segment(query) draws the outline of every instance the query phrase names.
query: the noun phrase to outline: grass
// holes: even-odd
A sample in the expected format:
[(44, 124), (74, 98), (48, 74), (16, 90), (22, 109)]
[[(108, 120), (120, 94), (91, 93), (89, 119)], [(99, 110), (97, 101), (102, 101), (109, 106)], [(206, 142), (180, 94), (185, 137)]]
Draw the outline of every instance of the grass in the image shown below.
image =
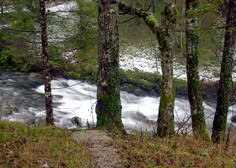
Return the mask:
[[(114, 145), (121, 156), (123, 167), (138, 168), (175, 167), (213, 167), (211, 168), (224, 167), (229, 168), (236, 167), (236, 137), (232, 137), (227, 149), (225, 149), (225, 144), (212, 144), (214, 143), (199, 140), (190, 136), (181, 136), (179, 135), (169, 139), (167, 138), (162, 138), (152, 137), (138, 132), (131, 135), (115, 135), (110, 145)], [(93, 167), (90, 153), (81, 145), (71, 140), (70, 137), (72, 132), (69, 130), (58, 128), (53, 126), (32, 128), (22, 124), (2, 121), (1, 120), (0, 125), (0, 168), (39, 167), (76, 168)]]
[(214, 168), (221, 167), (236, 167), (236, 141), (231, 142), (227, 151), (224, 144), (214, 144), (211, 142), (206, 142), (195, 139), (190, 136), (177, 136), (170, 139), (165, 139), (155, 138), (141, 134), (136, 134), (134, 135), (125, 135), (116, 137), (113, 143), (118, 148), (123, 160), (124, 167), (136, 168), (137, 167), (141, 168), (172, 167), (210, 167)]
[(41, 167), (45, 166), (52, 167), (58, 167), (69, 168), (78, 167), (82, 168), (87, 167), (91, 167), (91, 157), (89, 152), (81, 145), (75, 142), (70, 139), (71, 131), (63, 129), (58, 128), (54, 126), (46, 127), (39, 127), (35, 128), (29, 127), (23, 124), (0, 121), (0, 168), (4, 168), (31, 167)]

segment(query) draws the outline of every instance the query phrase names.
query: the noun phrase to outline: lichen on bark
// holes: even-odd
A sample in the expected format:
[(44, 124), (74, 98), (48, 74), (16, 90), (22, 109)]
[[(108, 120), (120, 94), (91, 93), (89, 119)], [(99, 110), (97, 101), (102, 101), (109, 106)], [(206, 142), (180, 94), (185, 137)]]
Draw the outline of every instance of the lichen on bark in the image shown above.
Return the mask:
[(236, 46), (236, 29), (235, 31), (236, 23), (236, 1), (234, 0), (230, 0), (228, 5), (229, 7), (227, 15), (226, 24), (226, 30), (225, 37), (223, 54), (221, 66), (221, 71), (220, 75), (219, 88), (217, 94), (217, 104), (213, 123), (212, 134), (212, 141), (216, 143), (224, 142), (226, 139), (226, 132), (227, 116), (229, 104), (229, 93), (232, 88), (232, 77), (233, 67), (234, 57)]
[(209, 136), (206, 125), (205, 118), (203, 103), (201, 89), (199, 74), (198, 69), (199, 65), (198, 50), (198, 37), (195, 31), (195, 28), (197, 24), (197, 18), (195, 18), (191, 15), (189, 15), (189, 12), (197, 7), (197, 1), (195, 0), (186, 0), (186, 33), (186, 63), (187, 75), (188, 91), (188, 95), (190, 104), (191, 114), (192, 124), (193, 134), (194, 136), (202, 139), (209, 140)]
[(98, 3), (98, 10), (99, 18), (98, 16), (99, 32), (99, 54), (98, 63), (99, 61), (98, 70), (98, 77), (97, 84), (98, 82), (96, 111), (97, 115), (97, 128), (104, 128), (111, 131), (115, 131), (124, 132), (124, 129), (121, 118), (121, 111), (120, 90), (119, 67), (119, 43), (118, 22), (117, 17), (118, 19), (118, 4), (114, 3), (110, 0), (105, 1), (99, 0)]
[(53, 110), (52, 103), (51, 84), (51, 78), (49, 60), (48, 45), (47, 26), (46, 13), (46, 9), (45, 0), (40, 0), (40, 12), (41, 18), (40, 23), (41, 31), (42, 29), (41, 36), (42, 51), (43, 69), (44, 81), (45, 99), (46, 117), (46, 124), (49, 125), (54, 125)]
[(174, 116), (173, 112), (174, 108), (174, 99), (175, 95), (174, 92), (175, 90), (173, 84), (173, 58), (174, 30), (176, 22), (176, 12), (175, 7), (174, 0), (170, 0), (170, 1), (165, 7), (162, 17), (162, 21), (160, 25), (157, 23), (159, 23), (152, 13), (143, 10), (139, 8), (134, 8), (124, 3), (119, 2), (119, 8), (125, 13), (135, 15), (142, 18), (146, 24), (151, 30), (157, 38), (159, 44), (159, 48), (161, 52), (162, 79), (161, 99), (159, 109), (158, 126), (157, 124), (158, 130), (158, 135), (162, 137), (168, 136), (172, 136), (174, 133)]

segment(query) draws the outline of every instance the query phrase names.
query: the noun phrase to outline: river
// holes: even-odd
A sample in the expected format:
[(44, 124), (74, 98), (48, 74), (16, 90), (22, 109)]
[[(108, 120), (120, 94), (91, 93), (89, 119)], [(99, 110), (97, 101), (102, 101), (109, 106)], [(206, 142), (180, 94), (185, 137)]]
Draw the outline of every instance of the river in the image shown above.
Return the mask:
[[(42, 75), (34, 73), (6, 72), (8, 71), (0, 73), (0, 104), (2, 104), (2, 111), (1, 118), (2, 120), (22, 122), (34, 126), (45, 124), (44, 93), (43, 95), (44, 89)], [(91, 126), (95, 125), (96, 121), (95, 105), (96, 103), (96, 86), (79, 80), (57, 78), (52, 81), (53, 106), (55, 123), (57, 126), (67, 128), (77, 128), (73, 121), (73, 117), (80, 117), (82, 122), (83, 127)], [(156, 123), (160, 97), (142, 97), (122, 91), (121, 90), (122, 112), (122, 120), (127, 131), (145, 131), (153, 133), (156, 129)], [(188, 99), (177, 97), (175, 101), (175, 107), (174, 111), (175, 117), (176, 131), (181, 126), (182, 130), (185, 131), (191, 131), (190, 126), (190, 119), (187, 123), (186, 120), (190, 117), (190, 109)], [(213, 118), (214, 117), (215, 105), (214, 101), (204, 101), (204, 105), (206, 120), (209, 130), (211, 130)], [(236, 116), (236, 103), (229, 106), (228, 123), (230, 125), (232, 116)], [(182, 127), (182, 122), (186, 122), (185, 127)]]

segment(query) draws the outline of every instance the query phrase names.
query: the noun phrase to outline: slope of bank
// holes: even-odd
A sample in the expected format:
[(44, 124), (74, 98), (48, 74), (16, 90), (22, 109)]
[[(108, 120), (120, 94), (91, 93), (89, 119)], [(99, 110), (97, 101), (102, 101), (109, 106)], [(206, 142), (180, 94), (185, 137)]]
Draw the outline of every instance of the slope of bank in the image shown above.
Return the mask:
[(141, 132), (130, 135), (109, 134), (100, 130), (82, 130), (74, 132), (54, 127), (41, 127), (33, 128), (18, 123), (6, 122), (0, 121), (0, 166), (5, 167), (36, 167), (49, 168), (53, 167), (74, 168), (78, 167), (82, 168), (103, 167), (110, 165), (110, 167), (197, 167), (236, 167), (236, 141), (235, 137), (231, 137), (228, 144), (213, 144), (210, 142), (205, 142), (189, 136), (176, 136), (169, 139), (163, 139), (148, 136)]
[(86, 148), (82, 145), (75, 142), (71, 139), (71, 131), (52, 126), (48, 127), (30, 127), (22, 124), (11, 122), (0, 121), (0, 167), (6, 168), (7, 167), (36, 167), (49, 168), (54, 167), (73, 168), (79, 167), (84, 168), (88, 168), (92, 167), (91, 155)]

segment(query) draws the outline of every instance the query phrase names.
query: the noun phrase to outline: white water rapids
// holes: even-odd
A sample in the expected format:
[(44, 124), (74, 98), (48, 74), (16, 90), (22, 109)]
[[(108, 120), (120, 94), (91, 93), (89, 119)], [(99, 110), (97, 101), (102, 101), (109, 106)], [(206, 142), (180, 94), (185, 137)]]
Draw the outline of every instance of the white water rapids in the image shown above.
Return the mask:
[[(4, 120), (23, 122), (32, 125), (38, 125), (43, 123), (45, 119), (44, 100), (43, 94), (44, 90), (44, 85), (35, 83), (38, 77), (34, 75), (28, 75), (21, 77), (20, 73), (17, 75), (13, 75), (9, 74), (0, 76), (0, 95), (0, 99), (3, 103), (3, 110), (4, 114), (0, 117)], [(96, 123), (96, 115), (95, 111), (96, 99), (96, 86), (77, 80), (59, 78), (52, 81), (53, 105), (55, 124), (58, 126), (68, 128), (75, 128), (76, 126), (71, 119), (74, 117), (80, 117), (82, 121), (82, 125), (85, 127)], [(121, 91), (122, 111), (122, 120), (126, 130), (130, 131), (134, 130), (141, 131), (139, 130), (151, 132), (155, 131), (160, 97), (141, 97)], [(175, 116), (176, 129), (190, 117), (190, 109), (188, 100), (185, 98), (176, 98), (175, 103), (175, 108), (174, 112)], [(213, 114), (215, 110), (215, 103), (209, 102), (204, 102), (205, 114), (208, 127), (211, 128), (214, 115)], [(230, 111), (228, 117), (228, 124), (232, 116), (236, 114), (234, 110), (236, 108), (236, 104), (229, 107)], [(186, 123), (185, 128), (189, 126), (191, 119)], [(27, 83), (28, 79), (32, 83)]]
[[(86, 126), (87, 121), (90, 123), (96, 123), (96, 115), (95, 111), (96, 99), (96, 91), (97, 89), (95, 85), (91, 85), (85, 82), (81, 82), (77, 80), (70, 80), (61, 79), (52, 81), (52, 85), (54, 86), (53, 94), (61, 98), (54, 99), (54, 103), (61, 103), (60, 105), (54, 108), (55, 116), (57, 119), (57, 123), (59, 126), (72, 128), (76, 125), (71, 125), (70, 121), (72, 117), (77, 116), (82, 119), (83, 126)], [(160, 97), (141, 97), (121, 91), (122, 113), (122, 121), (124, 125), (127, 130), (143, 130), (149, 132), (156, 128), (156, 124), (159, 106)], [(185, 122), (190, 116), (190, 108), (188, 100), (183, 98), (176, 98), (175, 103), (175, 107), (174, 111), (175, 117), (175, 122), (177, 126), (183, 122)], [(207, 118), (206, 121), (208, 126), (211, 127), (213, 120), (215, 108), (205, 102), (204, 103), (205, 114)], [(37, 92), (44, 93), (44, 88), (42, 85), (35, 89)], [(236, 105), (230, 107), (230, 109), (235, 109)], [(229, 123), (231, 117), (229, 113), (228, 121)], [(192, 122), (190, 119), (187, 123), (187, 125)], [(59, 113), (62, 111), (64, 112), (63, 114)], [(40, 113), (44, 114), (44, 111)], [(73, 87), (66, 87), (71, 86)]]
[[(11, 121), (17, 121), (27, 123), (31, 125), (39, 125), (45, 120), (44, 99), (42, 82), (36, 82), (40, 77), (32, 73), (25, 76), (20, 73), (15, 74), (11, 73), (2, 74), (2, 76), (0, 71), (0, 104), (2, 104), (2, 108), (3, 114), (0, 114), (0, 119)], [(52, 81), (53, 92), (53, 105), (55, 124), (61, 127), (74, 128), (77, 126), (72, 122), (72, 117), (80, 117), (82, 120), (82, 125), (87, 127), (87, 123), (91, 124), (96, 123), (95, 105), (96, 103), (96, 86), (77, 80), (56, 79)], [(122, 120), (127, 131), (128, 130), (142, 130), (151, 132), (155, 130), (158, 112), (160, 97), (140, 97), (121, 91), (122, 111)], [(120, 65), (123, 70), (133, 70), (137, 69), (149, 72), (160, 72), (160, 62), (155, 60), (156, 54), (150, 50), (144, 51), (134, 47), (129, 47), (121, 53)], [(189, 119), (190, 113), (189, 103), (187, 98), (176, 98), (174, 112), (175, 116), (176, 130), (184, 122), (185, 123), (187, 128), (191, 122)], [(75, 1), (70, 2), (50, 7), (46, 10), (56, 13), (62, 17), (69, 15), (67, 11), (78, 7)], [(205, 114), (206, 120), (209, 130), (212, 126), (215, 108), (215, 104), (213, 100), (212, 102), (204, 102)], [(186, 79), (185, 67), (176, 64), (174, 70), (175, 77)], [(201, 78), (204, 78), (214, 80), (219, 80), (214, 75), (207, 70), (204, 69), (200, 71)], [(236, 115), (236, 104), (229, 106), (228, 123), (231, 123), (231, 117)], [(55, 39), (56, 35), (64, 38), (63, 34), (58, 34), (59, 28), (55, 26), (50, 27), (56, 33), (50, 37)], [(236, 73), (233, 73), (233, 80), (236, 81)], [(68, 28), (72, 28), (71, 24)], [(209, 69), (214, 72), (215, 70)]]

